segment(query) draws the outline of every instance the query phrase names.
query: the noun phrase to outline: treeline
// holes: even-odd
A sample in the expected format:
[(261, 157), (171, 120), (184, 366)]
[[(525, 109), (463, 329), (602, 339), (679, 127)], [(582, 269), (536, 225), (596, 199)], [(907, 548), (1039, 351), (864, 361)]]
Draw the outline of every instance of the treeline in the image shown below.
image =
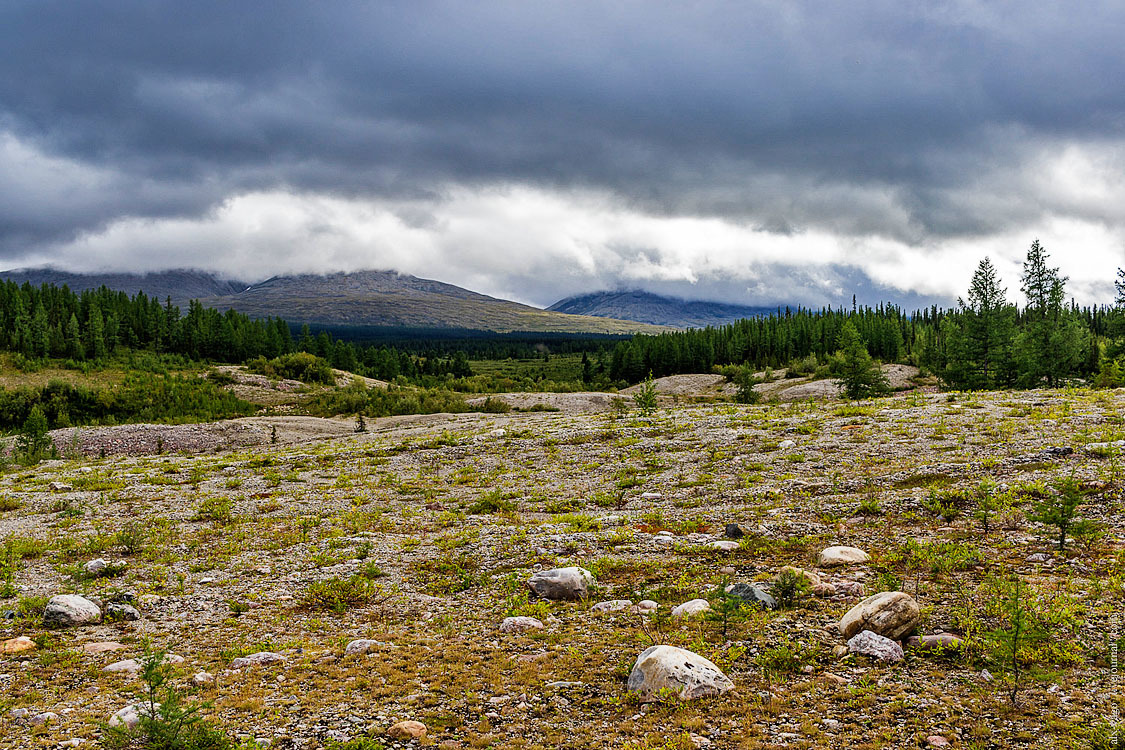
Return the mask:
[(21, 285), (8, 280), (0, 284), (0, 347), (30, 362), (50, 357), (78, 363), (102, 361), (123, 350), (178, 355), (192, 361), (242, 363), (254, 360), (270, 360), (301, 351), (319, 356), (337, 368), (365, 376), (389, 380), (403, 378), (412, 382), (425, 378), (466, 377), (472, 374), (465, 351), (448, 352), (439, 346), (415, 354), (392, 346), (365, 346), (335, 338), (324, 330), (313, 336), (307, 325), (296, 340), (288, 322), (278, 318), (257, 320), (232, 310), (220, 312), (191, 301), (185, 315), (169, 301), (163, 303), (140, 292), (133, 296), (103, 287), (76, 293), (66, 287)]
[(36, 409), (49, 429), (76, 425), (108, 425), (137, 422), (173, 423), (206, 421), (244, 416), (254, 413), (256, 407), (214, 384), (199, 378), (145, 373), (132, 373), (120, 384), (111, 388), (95, 388), (55, 381), (41, 387), (0, 388), (0, 430), (11, 430), (23, 427)]
[(675, 374), (710, 372), (715, 366), (744, 365), (755, 369), (780, 368), (813, 357), (822, 361), (841, 348), (840, 337), (845, 322), (852, 322), (872, 356), (887, 362), (912, 358), (933, 327), (924, 315), (908, 315), (894, 305), (881, 305), (875, 308), (866, 307), (845, 311), (841, 309), (789, 309), (764, 317), (741, 320), (728, 325), (650, 335), (639, 335), (616, 346), (611, 355), (610, 378), (637, 383), (650, 372), (656, 377)]
[(882, 361), (911, 363), (937, 374), (945, 386), (958, 389), (1055, 386), (1071, 378), (1088, 378), (1103, 386), (1125, 386), (1125, 271), (1118, 269), (1118, 295), (1113, 306), (1079, 307), (1066, 301), (1066, 278), (1050, 265), (1047, 250), (1036, 240), (1029, 249), (1019, 284), (1028, 304), (1023, 309), (1007, 300), (1006, 291), (989, 259), (981, 260), (967, 295), (954, 309), (931, 308), (908, 314), (894, 305), (846, 309), (786, 309), (766, 317), (739, 321), (729, 325), (653, 335), (639, 335), (614, 347), (609, 377), (631, 383), (640, 382), (650, 371), (654, 376), (706, 372), (718, 367), (737, 365), (753, 370), (784, 367), (797, 374), (829, 373), (827, 365), (841, 348), (845, 322), (853, 325), (870, 355)]
[(193, 360), (208, 359), (227, 362), (241, 362), (257, 356), (272, 358), (293, 350), (294, 344), (289, 325), (281, 319), (255, 320), (234, 311), (219, 312), (192, 301), (185, 315), (177, 306), (139, 293), (133, 296), (103, 287), (76, 293), (66, 287), (21, 285), (7, 280), (0, 285), (0, 347), (29, 359), (54, 358), (82, 361), (105, 359), (119, 347), (182, 355)]

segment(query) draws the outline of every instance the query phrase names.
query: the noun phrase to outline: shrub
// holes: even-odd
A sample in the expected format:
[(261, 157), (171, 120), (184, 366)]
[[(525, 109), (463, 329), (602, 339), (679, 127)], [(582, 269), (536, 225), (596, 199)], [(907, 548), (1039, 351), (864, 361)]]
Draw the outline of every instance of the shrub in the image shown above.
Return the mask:
[(468, 513), (477, 515), (514, 512), (518, 506), (505, 496), (503, 492), (497, 489), (486, 493), (479, 498), (467, 508)]
[(1058, 542), (1058, 550), (1064, 550), (1067, 534), (1075, 520), (1078, 507), (1084, 499), (1079, 483), (1074, 477), (1065, 477), (1052, 483), (1055, 492), (1049, 493), (1035, 504), (1029, 518), (1035, 521), (1056, 527), (1059, 531)]
[(336, 380), (329, 361), (307, 352), (296, 352), (268, 360), (261, 356), (247, 362), (247, 370), (273, 378), (284, 378), (297, 380), (312, 384), (335, 385)]
[(806, 576), (794, 570), (783, 570), (776, 578), (770, 589), (770, 593), (782, 608), (788, 609), (793, 607), (799, 599), (804, 597), (810, 591), (810, 585)]
[(374, 599), (379, 589), (371, 580), (361, 575), (354, 575), (346, 579), (336, 577), (312, 583), (306, 591), (301, 600), (303, 606), (310, 609), (325, 610), (341, 614), (354, 607), (365, 606)]
[(166, 652), (162, 650), (152, 652), (146, 650), (141, 660), (142, 666), (139, 676), (143, 684), (143, 698), (138, 707), (140, 722), (131, 729), (120, 726), (102, 725), (102, 743), (113, 750), (125, 750), (129, 748), (145, 748), (153, 750), (229, 750), (235, 747), (235, 743), (223, 733), (209, 724), (200, 714), (207, 704), (187, 702), (171, 684), (172, 670), (165, 660)]
[(633, 397), (635, 403), (643, 416), (650, 416), (656, 412), (658, 403), (657, 398), (657, 390), (653, 380), (652, 372), (650, 371), (647, 377)]

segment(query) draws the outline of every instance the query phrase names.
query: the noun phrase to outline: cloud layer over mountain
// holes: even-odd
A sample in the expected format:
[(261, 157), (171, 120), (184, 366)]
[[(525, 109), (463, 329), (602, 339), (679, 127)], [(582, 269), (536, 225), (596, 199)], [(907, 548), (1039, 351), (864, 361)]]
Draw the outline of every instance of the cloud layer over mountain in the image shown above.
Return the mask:
[(963, 291), (978, 258), (991, 254), (1014, 296), (1023, 251), (1038, 236), (1071, 279), (1070, 292), (1083, 302), (1110, 301), (1114, 269), (1125, 262), (1125, 13), (1120, 2), (1084, 3), (1081, 12), (1054, 3), (976, 2), (559, 2), (109, 3), (7, 2), (0, 16), (0, 266), (52, 263), (72, 268), (142, 270), (192, 265), (251, 280), (276, 273), (391, 268), (541, 305), (581, 291), (621, 286), (753, 304), (891, 298), (907, 302), (947, 301)]

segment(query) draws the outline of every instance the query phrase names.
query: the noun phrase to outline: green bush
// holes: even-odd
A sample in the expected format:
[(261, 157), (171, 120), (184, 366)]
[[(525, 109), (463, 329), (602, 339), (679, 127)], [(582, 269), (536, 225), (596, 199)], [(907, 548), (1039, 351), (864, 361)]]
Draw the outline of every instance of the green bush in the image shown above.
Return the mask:
[(270, 360), (260, 356), (247, 362), (246, 367), (251, 372), (273, 378), (293, 379), (312, 384), (334, 385), (336, 381), (330, 362), (307, 352), (297, 352), (289, 354), (285, 354)]
[(303, 606), (310, 609), (331, 611), (337, 614), (341, 614), (352, 608), (364, 606), (372, 602), (380, 589), (368, 578), (361, 575), (354, 575), (345, 579), (337, 577), (312, 583), (306, 591), (301, 600)]

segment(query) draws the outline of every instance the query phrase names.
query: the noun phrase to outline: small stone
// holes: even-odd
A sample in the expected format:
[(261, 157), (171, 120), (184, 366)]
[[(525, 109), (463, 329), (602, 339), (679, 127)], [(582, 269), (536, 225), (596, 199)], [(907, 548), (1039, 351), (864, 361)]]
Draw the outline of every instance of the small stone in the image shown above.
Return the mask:
[(869, 555), (864, 551), (855, 547), (843, 546), (832, 546), (823, 550), (818, 557), (818, 565), (822, 567), (830, 567), (865, 563), (869, 561)]
[(507, 617), (501, 622), (499, 630), (503, 633), (523, 633), (535, 630), (540, 630), (544, 629), (544, 624), (536, 618), (525, 616), (518, 616), (514, 617)]
[(632, 600), (624, 599), (599, 602), (591, 607), (591, 611), (600, 613), (617, 612), (627, 610), (633, 606)]
[(931, 747), (945, 747), (950, 745), (950, 741), (941, 735), (931, 735), (926, 738), (926, 744)]
[(51, 491), (56, 492), (69, 492), (73, 490), (72, 485), (56, 481), (51, 481), (48, 486)]
[(723, 575), (732, 576), (737, 574), (736, 568), (729, 566), (726, 566), (719, 568), (719, 574)]
[(462, 744), (455, 740), (448, 739), (442, 741), (438, 746), (439, 750), (462, 750)]
[(907, 639), (905, 647), (909, 650), (927, 653), (946, 651), (960, 650), (964, 644), (962, 639), (956, 635), (948, 633), (939, 633), (920, 636), (913, 636)]
[(118, 642), (111, 641), (97, 642), (82, 645), (82, 650), (85, 654), (92, 655), (96, 655), (126, 649), (125, 645)]
[(194, 674), (191, 679), (191, 684), (196, 687), (202, 687), (212, 685), (215, 681), (214, 675), (206, 671), (202, 671)]
[(93, 602), (78, 595), (58, 595), (51, 598), (45, 608), (43, 618), (44, 627), (60, 628), (95, 623), (101, 619), (101, 611)]
[[(122, 727), (126, 729), (133, 729), (139, 724), (142, 715), (147, 715), (149, 708), (147, 704), (131, 704), (113, 714), (108, 721), (109, 727)], [(160, 705), (158, 702), (153, 708), (159, 709)]]
[(633, 607), (633, 611), (641, 614), (654, 611), (659, 608), (659, 604), (655, 601), (646, 599), (639, 602)]
[(740, 547), (740, 543), (732, 540), (716, 540), (709, 543), (708, 547), (725, 552), (737, 551)]
[(737, 524), (727, 524), (724, 530), (724, 536), (735, 540), (740, 539), (745, 536), (745, 531)]
[(104, 667), (102, 671), (111, 673), (124, 672), (135, 674), (141, 670), (142, 664), (137, 659), (128, 659), (112, 663)]
[(399, 722), (391, 726), (387, 733), (391, 738), (404, 740), (409, 739), (419, 739), (427, 735), (427, 728), (423, 723), (411, 720)]
[(980, 676), (983, 681), (991, 683), (994, 679), (993, 675), (986, 669), (982, 669)]
[(71, 739), (59, 742), (57, 747), (64, 748), (75, 748), (80, 746), (86, 742), (86, 740), (82, 738), (71, 738)]
[(695, 599), (684, 603), (672, 609), (671, 613), (672, 619), (679, 619), (698, 615), (711, 610), (710, 604), (705, 599)]
[(37, 650), (37, 645), (33, 640), (26, 636), (18, 636), (0, 642), (0, 655), (12, 655)]
[(899, 662), (905, 657), (902, 648), (897, 642), (868, 630), (864, 630), (851, 638), (848, 642), (848, 649), (854, 653), (871, 657), (883, 662)]
[(833, 647), (833, 655), (837, 658), (842, 658), (847, 655), (849, 651), (848, 646), (841, 644), (839, 644)]
[(695, 748), (702, 748), (712, 745), (712, 741), (709, 739), (698, 734), (690, 733), (689, 736), (689, 740)]
[(1024, 559), (1028, 562), (1037, 563), (1047, 563), (1052, 561), (1052, 558), (1050, 554), (1040, 552), (1029, 555)]
[(349, 642), (345, 648), (345, 655), (361, 655), (370, 653), (376, 650), (380, 645), (385, 645), (378, 641), (367, 639), (357, 639)]
[(835, 595), (837, 592), (836, 586), (830, 583), (820, 583), (812, 587), (811, 592), (815, 596), (821, 598), (828, 598)]
[(785, 450), (796, 447), (796, 442), (791, 439), (787, 439), (780, 442), (778, 446), (780, 449)]
[(258, 652), (247, 656), (234, 659), (230, 664), (230, 669), (240, 669), (246, 667), (282, 662), (287, 660), (285, 656), (275, 652)]
[(820, 681), (824, 684), (830, 687), (836, 687), (846, 685), (848, 681), (845, 678), (830, 672), (827, 672), (820, 676)]
[(658, 499), (662, 498), (662, 493), (658, 492), (645, 492), (641, 494), (641, 499)]
[(60, 718), (59, 714), (48, 711), (31, 716), (29, 722), (33, 724), (40, 725), (55, 721)]

